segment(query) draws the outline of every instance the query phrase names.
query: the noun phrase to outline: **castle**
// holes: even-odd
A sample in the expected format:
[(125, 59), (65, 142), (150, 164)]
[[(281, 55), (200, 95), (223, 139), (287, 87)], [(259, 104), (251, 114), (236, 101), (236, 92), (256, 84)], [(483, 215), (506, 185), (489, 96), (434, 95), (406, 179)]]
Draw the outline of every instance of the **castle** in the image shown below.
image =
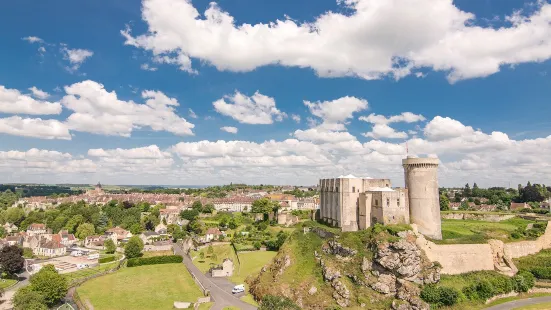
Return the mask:
[(433, 239), (442, 239), (437, 171), (439, 162), (437, 158), (418, 158), (410, 156), (402, 160), (406, 188), (392, 188), (389, 179), (358, 178), (352, 175), (342, 176), (332, 179), (321, 179), (319, 184), (321, 200), (320, 205), (320, 218), (328, 224), (339, 227), (344, 231), (355, 231), (365, 229), (377, 223), (386, 224), (416, 224), (419, 232)]

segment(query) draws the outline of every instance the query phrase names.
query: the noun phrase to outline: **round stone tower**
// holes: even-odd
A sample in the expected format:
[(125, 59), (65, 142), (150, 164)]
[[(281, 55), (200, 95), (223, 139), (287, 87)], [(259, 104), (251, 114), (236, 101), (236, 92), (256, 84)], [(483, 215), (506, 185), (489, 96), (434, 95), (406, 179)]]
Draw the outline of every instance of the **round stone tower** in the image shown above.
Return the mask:
[(417, 158), (409, 156), (402, 161), (405, 177), (405, 185), (408, 190), (410, 215), (410, 219), (411, 223), (416, 224), (419, 232), (428, 237), (435, 239), (442, 239), (438, 179), (437, 173), (439, 161), (437, 158)]

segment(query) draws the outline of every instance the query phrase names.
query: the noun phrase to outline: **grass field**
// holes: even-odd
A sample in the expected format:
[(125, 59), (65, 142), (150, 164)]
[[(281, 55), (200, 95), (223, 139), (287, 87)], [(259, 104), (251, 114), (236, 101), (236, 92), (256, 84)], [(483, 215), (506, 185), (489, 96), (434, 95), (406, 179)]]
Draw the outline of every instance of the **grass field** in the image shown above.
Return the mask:
[(115, 262), (105, 263), (95, 267), (83, 269), (81, 270), (69, 273), (62, 274), (67, 280), (70, 283), (93, 275), (98, 274), (103, 272), (114, 268), (118, 266), (116, 265), (120, 262), (116, 261)]
[[(204, 273), (208, 272), (211, 267), (215, 265), (220, 265), (225, 258), (229, 258), (233, 260), (235, 268), (238, 268), (238, 263), (234, 252), (230, 245), (226, 244), (222, 245), (212, 246), (213, 251), (213, 255), (208, 253), (208, 247), (203, 248), (198, 251), (191, 251), (191, 255), (193, 259), (193, 263)], [(204, 259), (199, 258), (202, 251), (204, 254)]]
[(115, 273), (93, 279), (84, 283), (77, 291), (83, 303), (89, 302), (97, 310), (121, 310), (142, 309), (146, 310), (161, 309), (173, 309), (173, 301), (182, 301), (195, 302), (202, 294), (183, 264), (163, 264), (121, 269)]
[(551, 303), (542, 303), (540, 304), (532, 305), (516, 308), (513, 309), (517, 310), (547, 310), (551, 309)]
[(198, 308), (200, 310), (209, 310), (214, 304), (213, 302), (209, 302), (207, 303), (201, 303)]
[(13, 285), (17, 282), (17, 280), (11, 279), (0, 279), (0, 289), (4, 289)]
[(243, 284), (246, 278), (250, 275), (254, 276), (260, 272), (261, 268), (270, 262), (275, 256), (278, 252), (268, 251), (255, 251), (251, 252), (243, 252), (238, 254), (241, 262), (241, 265), (236, 268), (232, 277), (228, 278), (233, 282), (237, 284)]
[(169, 251), (171, 250), (167, 251), (149, 251), (143, 252), (143, 256), (141, 257), (148, 258), (146, 257), (164, 256), (174, 255), (173, 251)]
[(513, 241), (510, 236), (517, 228), (521, 228), (525, 229), (529, 223), (533, 223), (535, 222), (519, 218), (513, 218), (511, 219), (499, 222), (489, 222), (474, 220), (454, 220), (442, 219), (442, 234), (443, 240), (435, 240), (435, 243), (444, 244), (484, 243), (489, 239), (497, 239), (505, 241)]

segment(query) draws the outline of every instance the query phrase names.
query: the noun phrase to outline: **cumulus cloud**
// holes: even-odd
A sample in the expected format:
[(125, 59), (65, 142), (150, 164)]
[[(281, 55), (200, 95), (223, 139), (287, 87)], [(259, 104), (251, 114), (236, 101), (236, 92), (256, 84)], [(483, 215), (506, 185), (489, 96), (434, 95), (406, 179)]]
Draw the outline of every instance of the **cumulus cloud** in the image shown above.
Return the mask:
[(68, 128), (65, 124), (57, 120), (44, 120), (40, 118), (23, 118), (19, 116), (11, 116), (13, 117), (0, 118), (0, 133), (18, 136), (31, 137), (43, 139), (59, 139), (70, 140), (71, 138)]
[(40, 43), (44, 42), (41, 38), (34, 36), (26, 36), (28, 37), (23, 37), (22, 40), (24, 40), (30, 43)]
[[(1, 85), (0, 86), (0, 113), (17, 114), (43, 115), (56, 114), (60, 114), (62, 109), (60, 102), (51, 102), (35, 99), (30, 96), (22, 94), (21, 92), (15, 89), (9, 89)], [(30, 89), (35, 97), (41, 99), (46, 99), (49, 95), (35, 87), (31, 87)]]
[(239, 130), (235, 127), (225, 126), (220, 128), (221, 130), (229, 133), (236, 134), (238, 131)]
[(159, 69), (156, 67), (150, 66), (149, 64), (145, 63), (140, 66), (140, 67), (142, 70), (149, 71), (156, 71)]
[(377, 139), (385, 138), (390, 139), (404, 139), (408, 137), (407, 133), (402, 131), (398, 132), (387, 124), (394, 123), (403, 122), (408, 123), (412, 123), (426, 120), (424, 116), (415, 114), (410, 112), (404, 112), (399, 115), (395, 115), (388, 118), (382, 115), (371, 114), (368, 116), (363, 116), (358, 119), (373, 124), (372, 132), (363, 133), (362, 135), (366, 137)]
[(234, 94), (225, 96), (225, 97), (214, 102), (213, 105), (216, 111), (221, 114), (231, 117), (241, 123), (250, 124), (271, 124), (275, 121), (282, 121), (287, 115), (276, 108), (275, 98), (270, 97), (262, 94), (257, 91), (253, 96), (247, 96), (237, 91)]
[(460, 137), (464, 135), (469, 135), (475, 132), (472, 127), (463, 125), (462, 123), (456, 120), (446, 117), (437, 116), (427, 124), (424, 129), (424, 134), (428, 140), (437, 141), (452, 138)]
[(198, 118), (197, 114), (190, 108), (188, 110), (189, 114), (188, 112), (189, 117), (196, 119)]
[(488, 76), (499, 71), (502, 66), (551, 59), (551, 4), (541, 0), (532, 15), (526, 15), (516, 12), (504, 18), (512, 23), (499, 28), (478, 26), (475, 14), (458, 9), (452, 1), (416, 0), (412, 2), (401, 0), (339, 0), (340, 12), (328, 11), (307, 22), (299, 23), (287, 17), (266, 23), (246, 24), (237, 24), (234, 17), (213, 2), (202, 15), (189, 0), (143, 0), (142, 17), (148, 26), (148, 32), (134, 37), (129, 28), (121, 31), (125, 39), (125, 44), (151, 51), (155, 55), (178, 55), (173, 57), (185, 59), (185, 69), (190, 70), (192, 57), (210, 64), (220, 70), (241, 71), (250, 71), (262, 66), (277, 64), (290, 67), (311, 68), (322, 77), (353, 76), (365, 79), (379, 79), (389, 75), (397, 79), (416, 72), (418, 67), (447, 72), (449, 81)]
[(114, 91), (108, 92), (103, 85), (93, 81), (88, 80), (65, 87), (67, 95), (62, 98), (61, 102), (68, 109), (74, 112), (67, 119), (68, 126), (73, 130), (108, 135), (130, 136), (133, 130), (148, 127), (155, 131), (167, 131), (179, 135), (193, 135), (194, 125), (176, 114), (174, 108), (180, 105), (176, 99), (167, 97), (163, 92), (147, 90), (142, 92), (142, 97), (146, 104), (139, 104), (132, 101), (124, 101), (119, 99)]
[(80, 67), (88, 58), (93, 56), (94, 53), (92, 51), (84, 49), (70, 49), (65, 46), (60, 50), (64, 55), (65, 60), (69, 61), (70, 65), (65, 68), (70, 72), (76, 72)]
[(300, 123), (301, 119), (300, 115), (294, 114), (291, 115), (292, 120), (296, 122), (296, 123)]

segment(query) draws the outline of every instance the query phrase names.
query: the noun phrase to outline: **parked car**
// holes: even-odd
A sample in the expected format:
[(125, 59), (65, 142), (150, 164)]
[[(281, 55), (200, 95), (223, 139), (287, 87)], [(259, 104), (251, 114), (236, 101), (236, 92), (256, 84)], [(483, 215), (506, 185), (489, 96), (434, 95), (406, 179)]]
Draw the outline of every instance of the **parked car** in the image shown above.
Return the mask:
[(77, 267), (77, 269), (84, 269), (89, 268), (89, 265), (87, 264), (78, 264)]
[(236, 294), (240, 293), (245, 292), (245, 288), (244, 284), (239, 284), (241, 285), (236, 285), (232, 290), (232, 294)]

